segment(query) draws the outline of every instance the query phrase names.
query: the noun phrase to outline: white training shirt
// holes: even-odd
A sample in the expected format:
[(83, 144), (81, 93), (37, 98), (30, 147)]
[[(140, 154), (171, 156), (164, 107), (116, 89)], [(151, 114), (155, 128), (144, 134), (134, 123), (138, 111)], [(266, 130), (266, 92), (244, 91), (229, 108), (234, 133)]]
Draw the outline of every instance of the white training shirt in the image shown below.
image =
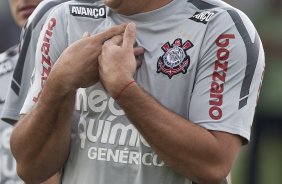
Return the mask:
[[(131, 21), (135, 22), (137, 27), (137, 44), (145, 49), (143, 65), (136, 71), (136, 82), (168, 109), (197, 124), (209, 130), (221, 131), (241, 136), (248, 141), (250, 137), (250, 132), (264, 69), (264, 53), (260, 39), (250, 20), (242, 12), (219, 0), (175, 0), (162, 8), (149, 12), (128, 16), (117, 14), (106, 8), (102, 2), (88, 3), (66, 2), (52, 12), (43, 28), (37, 47), (35, 80), (22, 110), (24, 114), (29, 112), (36, 102), (52, 66), (66, 47), (75, 41), (81, 38), (84, 32), (89, 32), (93, 35), (106, 29), (113, 25)], [(126, 183), (137, 184), (188, 184), (193, 183), (189, 179), (177, 174), (167, 166), (152, 149), (127, 118), (113, 98), (109, 96), (101, 84), (97, 84), (85, 89), (78, 89), (75, 108), (80, 114), (80, 119), (77, 123), (78, 130), (72, 141), (70, 155), (65, 165), (62, 180), (62, 184), (88, 184), (94, 182), (98, 184), (122, 184)]]

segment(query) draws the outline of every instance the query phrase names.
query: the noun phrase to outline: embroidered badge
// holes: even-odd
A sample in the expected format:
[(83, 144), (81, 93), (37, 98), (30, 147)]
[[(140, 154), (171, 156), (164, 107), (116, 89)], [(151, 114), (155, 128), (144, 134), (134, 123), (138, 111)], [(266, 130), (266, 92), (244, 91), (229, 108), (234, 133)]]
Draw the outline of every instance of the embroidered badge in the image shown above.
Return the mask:
[(186, 51), (194, 46), (189, 40), (182, 44), (182, 39), (178, 38), (178, 40), (177, 38), (171, 46), (169, 42), (168, 42), (163, 45), (162, 49), (165, 53), (160, 57), (157, 63), (157, 73), (162, 73), (166, 75), (171, 79), (174, 75), (181, 73), (185, 74), (186, 73), (190, 63), (190, 56), (187, 55)]

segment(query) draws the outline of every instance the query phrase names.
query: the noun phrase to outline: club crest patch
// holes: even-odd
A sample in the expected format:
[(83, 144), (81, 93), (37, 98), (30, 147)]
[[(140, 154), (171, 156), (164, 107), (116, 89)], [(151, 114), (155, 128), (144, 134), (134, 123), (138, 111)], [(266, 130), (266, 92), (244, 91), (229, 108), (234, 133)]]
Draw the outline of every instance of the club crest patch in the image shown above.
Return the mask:
[(164, 53), (159, 59), (157, 63), (157, 73), (162, 73), (166, 75), (171, 79), (174, 75), (181, 73), (185, 74), (186, 73), (190, 63), (190, 56), (187, 55), (186, 51), (194, 46), (190, 40), (186, 41), (183, 45), (182, 43), (182, 39), (179, 38), (174, 41), (172, 45), (168, 42), (166, 43), (161, 47), (164, 52)]

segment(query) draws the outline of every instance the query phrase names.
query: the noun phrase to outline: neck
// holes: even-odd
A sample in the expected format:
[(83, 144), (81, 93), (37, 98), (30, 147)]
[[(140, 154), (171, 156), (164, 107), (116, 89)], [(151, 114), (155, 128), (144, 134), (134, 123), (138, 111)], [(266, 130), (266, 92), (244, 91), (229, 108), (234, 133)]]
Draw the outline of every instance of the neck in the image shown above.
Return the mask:
[(118, 9), (113, 9), (114, 12), (125, 15), (131, 15), (141, 13), (143, 13), (155, 10), (160, 8), (168, 4), (174, 0), (142, 0), (144, 1), (139, 1), (140, 3), (132, 1), (134, 3), (127, 4), (126, 7)]
[(170, 3), (172, 0), (153, 0), (155, 1), (150, 1), (153, 3), (148, 3), (147, 6), (145, 6), (142, 12), (139, 13), (141, 13), (155, 10), (160, 8)]

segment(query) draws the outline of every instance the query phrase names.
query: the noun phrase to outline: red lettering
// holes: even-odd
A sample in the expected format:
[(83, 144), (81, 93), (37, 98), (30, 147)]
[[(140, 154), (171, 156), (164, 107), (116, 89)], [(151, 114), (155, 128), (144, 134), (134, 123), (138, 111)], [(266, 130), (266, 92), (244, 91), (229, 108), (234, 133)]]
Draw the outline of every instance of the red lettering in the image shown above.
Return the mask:
[(56, 20), (57, 19), (53, 18), (49, 21), (48, 26), (48, 30), (53, 30), (56, 25)]
[(227, 72), (228, 64), (228, 62), (226, 62), (222, 63), (217, 60), (215, 63), (215, 67), (214, 70), (218, 71), (219, 69), (219, 68), (223, 70), (225, 72)]
[(37, 96), (38, 97), (33, 97), (33, 100), (36, 104), (41, 94), (41, 91), (40, 91)]
[(213, 81), (211, 85), (211, 88), (210, 92), (213, 93), (222, 93), (224, 90), (224, 85), (222, 84), (218, 84), (218, 83)]
[(210, 100), (209, 103), (211, 105), (217, 106), (221, 106), (223, 102), (222, 98), (223, 100), (223, 98), (222, 94), (215, 94), (211, 93), (210, 96), (210, 98), (213, 98), (215, 100)]
[(228, 59), (229, 57), (229, 51), (228, 50), (224, 48), (220, 48), (217, 52), (217, 56), (218, 60), (224, 61)]
[[(223, 34), (219, 36), (215, 42), (215, 44), (219, 47), (216, 53), (217, 60), (215, 61), (213, 75), (212, 74), (212, 79), (210, 91), (210, 96), (209, 105), (211, 106), (209, 109), (209, 116), (214, 120), (218, 120), (222, 118), (223, 113), (221, 107), (223, 103), (223, 99), (224, 85), (226, 79), (226, 75), (228, 68), (228, 60), (230, 53), (230, 52), (227, 47), (230, 43), (230, 39), (235, 39), (235, 35), (233, 34)], [(221, 82), (223, 83), (218, 83)]]
[[(219, 47), (227, 47), (229, 44), (229, 40), (231, 39), (235, 39), (235, 35), (233, 34), (223, 34), (219, 36), (216, 41), (216, 45)], [(225, 42), (220, 42), (223, 40)]]
[(41, 52), (42, 52), (46, 55), (50, 54), (49, 53), (50, 46), (49, 42), (44, 42), (41, 48)]
[(209, 110), (209, 115), (213, 120), (217, 120), (221, 119), (222, 115), (222, 112), (221, 108), (220, 108), (216, 106), (212, 106)]
[[(52, 37), (52, 32), (50, 30), (46, 30), (44, 38), (44, 42), (45, 40), (48, 41), (49, 42), (49, 38)], [(47, 39), (48, 39), (48, 40), (47, 40)]]
[[(45, 87), (44, 86), (44, 84), (47, 79), (47, 78), (51, 71), (51, 62), (49, 54), (50, 50), (50, 39), (51, 39), (53, 35), (53, 31), (56, 25), (56, 20), (57, 19), (53, 18), (49, 21), (47, 30), (45, 32), (42, 45), (41, 48), (41, 55), (42, 53), (41, 61), (42, 65), (41, 82), (41, 88)], [(40, 91), (37, 96), (38, 97), (34, 97), (33, 100), (36, 104), (41, 93)]]
[(42, 58), (41, 62), (44, 68), (45, 65), (43, 64), (45, 63), (49, 66), (51, 66), (50, 56), (46, 55), (48, 56), (46, 58), (43, 54), (42, 57)]
[[(49, 35), (47, 34), (46, 33), (43, 39), (44, 43), (49, 43), (50, 39), (49, 38), (51, 37), (46, 37)], [(52, 37), (52, 34), (51, 35)]]
[(42, 76), (42, 80), (44, 75), (45, 76), (46, 76), (46, 78), (44, 77), (45, 81), (46, 80), (47, 76), (48, 76), (51, 71), (51, 67), (45, 68), (47, 67), (43, 67)]
[(217, 72), (219, 71), (214, 71), (214, 72), (212, 76), (213, 81), (217, 81), (217, 79), (223, 82), (225, 82), (226, 77), (226, 73), (224, 72), (221, 74)]

